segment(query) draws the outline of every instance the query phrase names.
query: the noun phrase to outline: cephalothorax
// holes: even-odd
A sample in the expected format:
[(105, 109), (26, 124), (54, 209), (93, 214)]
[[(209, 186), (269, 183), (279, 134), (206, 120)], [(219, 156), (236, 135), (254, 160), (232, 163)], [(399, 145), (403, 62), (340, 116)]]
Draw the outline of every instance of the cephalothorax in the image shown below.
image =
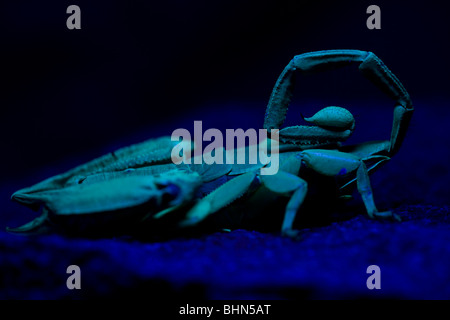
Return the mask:
[[(308, 182), (303, 173), (310, 172), (320, 176), (331, 177), (339, 176), (334, 187), (337, 191), (356, 184), (370, 218), (399, 218), (390, 211), (380, 213), (375, 205), (368, 175), (393, 156), (399, 149), (408, 127), (413, 110), (409, 95), (398, 79), (374, 53), (355, 50), (329, 50), (302, 54), (294, 57), (279, 76), (269, 101), (264, 118), (264, 128), (268, 130), (279, 129), (280, 157), (280, 169), (275, 175), (260, 175), (259, 170), (263, 165), (259, 163), (254, 165), (212, 164), (174, 165), (171, 160), (171, 152), (175, 144), (169, 137), (153, 139), (115, 151), (71, 170), (14, 193), (11, 199), (37, 210), (42, 207), (42, 216), (18, 228), (10, 228), (9, 231), (24, 234), (41, 233), (64, 225), (63, 231), (70, 231), (76, 224), (79, 229), (88, 228), (130, 227), (169, 216), (176, 216), (176, 227), (183, 228), (195, 225), (233, 205), (243, 196), (241, 200), (263, 211), (266, 203), (280, 196), (288, 198), (281, 227), (283, 234), (291, 236), (297, 234), (293, 227), (294, 220), (308, 194)], [(315, 72), (355, 64), (359, 65), (359, 70), (380, 89), (395, 101), (392, 130), (390, 140), (369, 142), (346, 147), (341, 144), (352, 134), (355, 124), (352, 114), (342, 107), (326, 107), (309, 118), (305, 118), (309, 125), (282, 128), (292, 93), (296, 73)], [(78, 217), (84, 221), (81, 228), (77, 221)], [(85, 224), (87, 220), (94, 222)]]

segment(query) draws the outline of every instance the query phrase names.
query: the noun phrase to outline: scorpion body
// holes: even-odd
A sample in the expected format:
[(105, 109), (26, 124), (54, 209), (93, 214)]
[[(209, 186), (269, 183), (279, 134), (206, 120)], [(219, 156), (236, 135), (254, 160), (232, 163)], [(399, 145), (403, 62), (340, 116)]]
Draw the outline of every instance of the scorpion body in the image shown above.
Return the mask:
[[(370, 183), (369, 175), (390, 159), (399, 149), (406, 133), (413, 109), (409, 95), (398, 79), (374, 53), (355, 50), (329, 50), (302, 54), (294, 57), (280, 75), (271, 94), (265, 115), (263, 128), (269, 130), (271, 144), (276, 137), (279, 142), (280, 169), (274, 175), (261, 175), (258, 170), (266, 164), (185, 164), (175, 165), (171, 160), (171, 152), (176, 144), (168, 137), (153, 139), (121, 149), (14, 193), (11, 199), (36, 210), (42, 208), (41, 216), (21, 227), (9, 228), (10, 232), (25, 234), (43, 233), (53, 229), (61, 229), (66, 232), (77, 229), (85, 230), (87, 225), (93, 230), (107, 229), (113, 226), (117, 230), (154, 224), (157, 220), (173, 219), (175, 228), (182, 229), (198, 226), (212, 217), (234, 209), (242, 220), (247, 216), (256, 216), (281, 198), (287, 200), (280, 227), (283, 235), (294, 237), (299, 233), (294, 227), (295, 216), (301, 211), (310, 186), (317, 182), (330, 184), (321, 190), (331, 190), (332, 198), (346, 197), (348, 189), (355, 186), (360, 194), (370, 218), (387, 218), (400, 220), (392, 211), (380, 212), (376, 208)], [(309, 118), (303, 118), (309, 124), (282, 128), (293, 91), (295, 75), (328, 70), (357, 64), (362, 74), (395, 101), (391, 136), (389, 140), (368, 142), (356, 145), (342, 145), (353, 132), (355, 123), (352, 113), (341, 107), (326, 107)]]

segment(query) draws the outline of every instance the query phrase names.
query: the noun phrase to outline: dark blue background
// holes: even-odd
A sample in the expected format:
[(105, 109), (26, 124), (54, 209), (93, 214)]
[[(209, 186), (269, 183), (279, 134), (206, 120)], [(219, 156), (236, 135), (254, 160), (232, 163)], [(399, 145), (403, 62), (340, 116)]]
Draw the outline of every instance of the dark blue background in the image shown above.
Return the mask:
[[(375, 296), (365, 288), (365, 268), (370, 264), (385, 264), (385, 288), (374, 297), (449, 298), (448, 200), (449, 118), (448, 101), (449, 41), (448, 6), (442, 2), (376, 1), (177, 1), (163, 2), (131, 1), (5, 1), (0, 4), (0, 37), (1, 43), (0, 134), (2, 138), (0, 228), (17, 225), (33, 217), (34, 213), (9, 202), (10, 193), (119, 147), (166, 134), (180, 127), (192, 130), (193, 120), (202, 120), (204, 128), (261, 128), (267, 101), (278, 75), (293, 56), (307, 51), (342, 48), (374, 51), (399, 78), (410, 93), (416, 109), (406, 140), (398, 155), (372, 178), (377, 203), (380, 208), (395, 208), (406, 221), (398, 225), (369, 221), (363, 216), (312, 231), (304, 242), (297, 243), (271, 235), (239, 231), (229, 234), (218, 234), (196, 241), (147, 244), (109, 240), (96, 241), (69, 239), (58, 236), (23, 239), (0, 232), (0, 247), (5, 253), (0, 257), (1, 281), (0, 298), (28, 298), (91, 297), (128, 294), (137, 290), (153, 288), (182, 296), (193, 288), (203, 297), (338, 297)], [(308, 115), (328, 105), (347, 107), (356, 116), (357, 128), (351, 142), (389, 138), (393, 102), (380, 93), (353, 68), (298, 78), (292, 107), (288, 115), (288, 124), (298, 124), (301, 114)], [(96, 285), (84, 289), (77, 295), (65, 289), (65, 266), (77, 263)], [(67, 30), (65, 9), (73, 3), (81, 7), (81, 30)], [(368, 30), (366, 9), (371, 3), (381, 6), (381, 30)]]

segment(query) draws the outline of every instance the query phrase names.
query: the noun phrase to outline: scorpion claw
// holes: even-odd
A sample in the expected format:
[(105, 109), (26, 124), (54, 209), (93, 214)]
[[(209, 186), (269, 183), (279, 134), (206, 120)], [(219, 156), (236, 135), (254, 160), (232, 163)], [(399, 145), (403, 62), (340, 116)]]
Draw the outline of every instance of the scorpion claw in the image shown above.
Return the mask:
[(18, 227), (6, 227), (6, 231), (11, 233), (23, 235), (34, 235), (45, 234), (55, 226), (52, 226), (48, 219), (48, 214), (45, 209), (42, 214), (42, 215), (27, 223)]

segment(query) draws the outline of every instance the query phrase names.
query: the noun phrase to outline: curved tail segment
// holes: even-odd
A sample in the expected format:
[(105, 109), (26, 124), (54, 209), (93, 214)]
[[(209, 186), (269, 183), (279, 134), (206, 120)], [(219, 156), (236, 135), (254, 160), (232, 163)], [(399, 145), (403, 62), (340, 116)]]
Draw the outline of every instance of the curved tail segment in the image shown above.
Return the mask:
[(285, 120), (288, 107), (292, 97), (295, 82), (295, 78), (297, 71), (304, 73), (314, 73), (357, 64), (361, 73), (383, 92), (396, 102), (394, 110), (393, 122), (389, 150), (386, 150), (389, 156), (395, 154), (399, 149), (406, 133), (414, 109), (409, 94), (399, 80), (376, 55), (371, 52), (355, 50), (327, 50), (307, 53), (295, 56), (284, 69), (280, 75), (274, 87), (266, 110), (264, 122), (264, 128), (269, 130), (274, 129), (279, 129), (283, 124)]

